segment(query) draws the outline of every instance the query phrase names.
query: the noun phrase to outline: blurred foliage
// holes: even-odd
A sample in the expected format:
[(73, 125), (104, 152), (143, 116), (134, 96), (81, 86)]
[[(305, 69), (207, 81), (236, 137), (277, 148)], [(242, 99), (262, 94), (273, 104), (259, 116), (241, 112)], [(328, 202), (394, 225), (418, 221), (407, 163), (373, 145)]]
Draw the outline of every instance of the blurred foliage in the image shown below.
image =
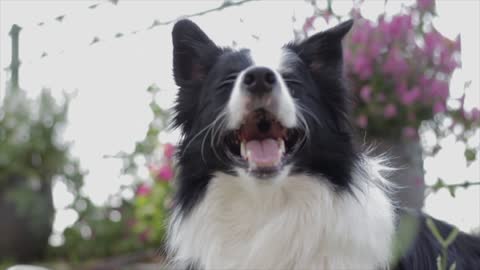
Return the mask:
[(77, 210), (81, 215), (74, 225), (68, 228), (63, 232), (64, 240), (64, 244), (57, 247), (51, 247), (49, 251), (49, 257), (53, 259), (62, 259), (67, 261), (72, 264), (80, 265), (88, 259), (109, 257), (114, 255), (121, 254), (143, 249), (145, 244), (133, 233), (131, 224), (132, 216), (132, 206), (127, 202), (118, 208), (110, 207), (100, 207), (94, 206), (89, 200), (83, 199), (77, 202)]
[(49, 183), (56, 179), (63, 181), (74, 195), (78, 195), (78, 191), (83, 182), (83, 175), (78, 161), (69, 155), (69, 144), (61, 141), (59, 134), (66, 123), (66, 116), (68, 109), (69, 97), (65, 95), (65, 102), (58, 104), (47, 90), (43, 90), (37, 99), (29, 99), (23, 90), (7, 91), (0, 110), (0, 191), (11, 185), (10, 180), (15, 179), (21, 179), (29, 183), (22, 189), (16, 189), (11, 193), (7, 194), (12, 200), (16, 200), (22, 210), (28, 211), (35, 202), (35, 193), (45, 183)]
[(7, 87), (5, 95), (0, 106), (0, 208), (3, 221), (0, 225), (0, 230), (4, 241), (0, 243), (0, 256), (23, 261), (27, 261), (44, 256), (48, 243), (48, 238), (52, 230), (52, 224), (54, 216), (54, 209), (52, 197), (52, 186), (57, 181), (63, 182), (74, 196), (78, 198), (80, 188), (83, 183), (83, 173), (80, 168), (79, 161), (69, 155), (69, 144), (61, 140), (61, 132), (65, 125), (70, 97), (65, 95), (62, 102), (57, 102), (47, 89), (43, 89), (38, 97), (32, 98), (27, 97), (26, 92), (20, 89), (14, 89)]
[[(147, 245), (161, 247), (164, 240), (167, 224), (166, 225), (167, 216), (170, 205), (171, 186), (170, 181), (174, 176), (174, 166), (173, 162), (174, 148), (172, 144), (161, 144), (158, 139), (160, 132), (167, 127), (169, 114), (159, 106), (157, 100), (162, 91), (157, 87), (153, 85), (146, 90), (151, 94), (151, 101), (149, 105), (152, 113), (153, 118), (149, 126), (144, 139), (136, 143), (135, 150), (131, 153), (121, 155), (124, 165), (123, 172), (130, 175), (136, 181), (136, 196), (134, 200), (134, 230)], [(147, 169), (149, 173), (147, 179), (141, 176), (141, 171)], [(134, 162), (140, 157), (143, 162)]]
[[(170, 181), (173, 177), (173, 146), (169, 144), (160, 144), (158, 138), (159, 134), (167, 125), (168, 114), (158, 106), (156, 100), (159, 89), (153, 85), (146, 90), (153, 95), (150, 105), (153, 117), (144, 139), (137, 142), (132, 153), (121, 152), (113, 157), (123, 160), (122, 174), (130, 176), (133, 180), (132, 185), (122, 186), (120, 191), (111, 198), (117, 201), (101, 207), (93, 205), (87, 197), (79, 197), (71, 207), (79, 214), (79, 218), (73, 225), (64, 231), (64, 244), (58, 247), (51, 247), (49, 254), (51, 259), (63, 259), (80, 266), (87, 259), (107, 257), (139, 251), (144, 251), (150, 248), (160, 251), (165, 236), (166, 220), (169, 205), (171, 190)], [(135, 197), (126, 199), (121, 195), (126, 191), (135, 191)], [(147, 175), (141, 174), (147, 170)]]

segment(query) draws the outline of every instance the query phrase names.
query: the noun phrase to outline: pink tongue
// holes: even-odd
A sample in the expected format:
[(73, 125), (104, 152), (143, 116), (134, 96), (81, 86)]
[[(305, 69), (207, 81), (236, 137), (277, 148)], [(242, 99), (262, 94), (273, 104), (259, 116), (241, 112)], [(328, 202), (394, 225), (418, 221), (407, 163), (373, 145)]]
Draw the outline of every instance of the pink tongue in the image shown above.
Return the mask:
[(278, 162), (280, 157), (279, 146), (275, 140), (271, 139), (267, 139), (260, 141), (256, 140), (248, 141), (246, 145), (247, 154), (249, 151), (249, 161), (254, 163), (258, 166), (267, 167), (275, 166)]

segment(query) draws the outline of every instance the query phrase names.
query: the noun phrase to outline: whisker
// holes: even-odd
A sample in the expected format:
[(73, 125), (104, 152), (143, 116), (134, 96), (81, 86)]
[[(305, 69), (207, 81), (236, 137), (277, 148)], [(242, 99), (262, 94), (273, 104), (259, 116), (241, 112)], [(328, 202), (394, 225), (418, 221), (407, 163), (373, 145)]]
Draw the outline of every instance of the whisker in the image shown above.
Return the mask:
[[(222, 159), (218, 153), (216, 147), (218, 145), (220, 145), (221, 137), (222, 139), (225, 129), (226, 118), (224, 117), (222, 117), (222, 119), (216, 129), (214, 128), (212, 132), (212, 135), (210, 139), (210, 146), (212, 149), (216, 157), (220, 160), (222, 160)], [(225, 113), (222, 114), (225, 115)]]
[[(213, 134), (215, 126), (219, 120), (223, 120), (224, 118), (223, 116), (225, 115), (224, 111), (222, 111), (209, 126), (208, 129), (207, 133), (205, 135), (202, 140), (201, 147), (201, 156), (202, 160), (206, 163), (205, 161), (204, 154), (205, 142), (208, 135), (210, 132), (211, 136), (209, 137), (213, 138)], [(216, 152), (216, 151), (213, 147), (214, 152)]]
[(208, 130), (213, 123), (214, 125), (214, 122), (212, 122), (212, 123), (208, 125), (204, 128), (191, 139), (183, 150), (184, 154), (194, 140), (199, 136), (203, 134), (204, 132), (208, 131)]
[(310, 116), (318, 125), (322, 127), (323, 125), (321, 121), (308, 109), (302, 105), (298, 103), (296, 105), (299, 109), (300, 110), (304, 112)]

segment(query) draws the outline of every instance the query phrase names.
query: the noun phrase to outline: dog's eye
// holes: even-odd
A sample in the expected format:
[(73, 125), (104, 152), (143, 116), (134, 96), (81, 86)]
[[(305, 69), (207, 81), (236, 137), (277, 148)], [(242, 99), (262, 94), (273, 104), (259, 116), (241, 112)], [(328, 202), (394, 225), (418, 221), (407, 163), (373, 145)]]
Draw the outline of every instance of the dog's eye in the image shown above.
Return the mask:
[(220, 89), (224, 88), (228, 86), (228, 87), (232, 87), (236, 80), (236, 77), (237, 79), (239, 73), (232, 73), (225, 77), (219, 84), (217, 88)]
[(288, 74), (287, 74), (282, 75), (282, 76), (286, 84), (292, 95), (295, 95), (297, 91), (295, 90), (298, 89), (300, 87), (304, 86), (303, 85), (302, 81), (297, 79), (292, 75)]
[(225, 80), (236, 80), (237, 77), (239, 73), (237, 72), (233, 73), (232, 73), (227, 76), (226, 76)]
[(287, 75), (289, 74), (282, 76), (285, 82), (288, 86), (292, 85), (296, 85), (299, 86), (303, 85), (302, 81), (297, 79), (292, 75)]

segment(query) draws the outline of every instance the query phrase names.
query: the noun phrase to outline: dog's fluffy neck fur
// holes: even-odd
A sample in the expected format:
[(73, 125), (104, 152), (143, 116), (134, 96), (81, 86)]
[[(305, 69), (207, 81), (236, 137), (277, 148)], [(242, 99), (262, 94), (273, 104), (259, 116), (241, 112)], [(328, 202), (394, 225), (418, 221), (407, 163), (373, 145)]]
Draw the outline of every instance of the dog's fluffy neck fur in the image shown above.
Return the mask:
[(390, 257), (391, 241), (394, 231), (394, 209), (384, 190), (384, 180), (380, 173), (378, 163), (366, 158), (362, 166), (369, 166), (370, 170), (366, 172), (356, 171), (353, 176), (355, 184), (352, 190), (337, 191), (319, 176), (309, 176), (305, 175), (291, 176), (277, 182), (262, 183), (246, 177), (237, 177), (219, 173), (211, 179), (205, 196), (191, 213), (184, 216), (179, 212), (175, 212), (170, 227), (169, 245), (174, 263), (191, 264), (202, 269), (381, 269), (388, 266), (388, 261)]

